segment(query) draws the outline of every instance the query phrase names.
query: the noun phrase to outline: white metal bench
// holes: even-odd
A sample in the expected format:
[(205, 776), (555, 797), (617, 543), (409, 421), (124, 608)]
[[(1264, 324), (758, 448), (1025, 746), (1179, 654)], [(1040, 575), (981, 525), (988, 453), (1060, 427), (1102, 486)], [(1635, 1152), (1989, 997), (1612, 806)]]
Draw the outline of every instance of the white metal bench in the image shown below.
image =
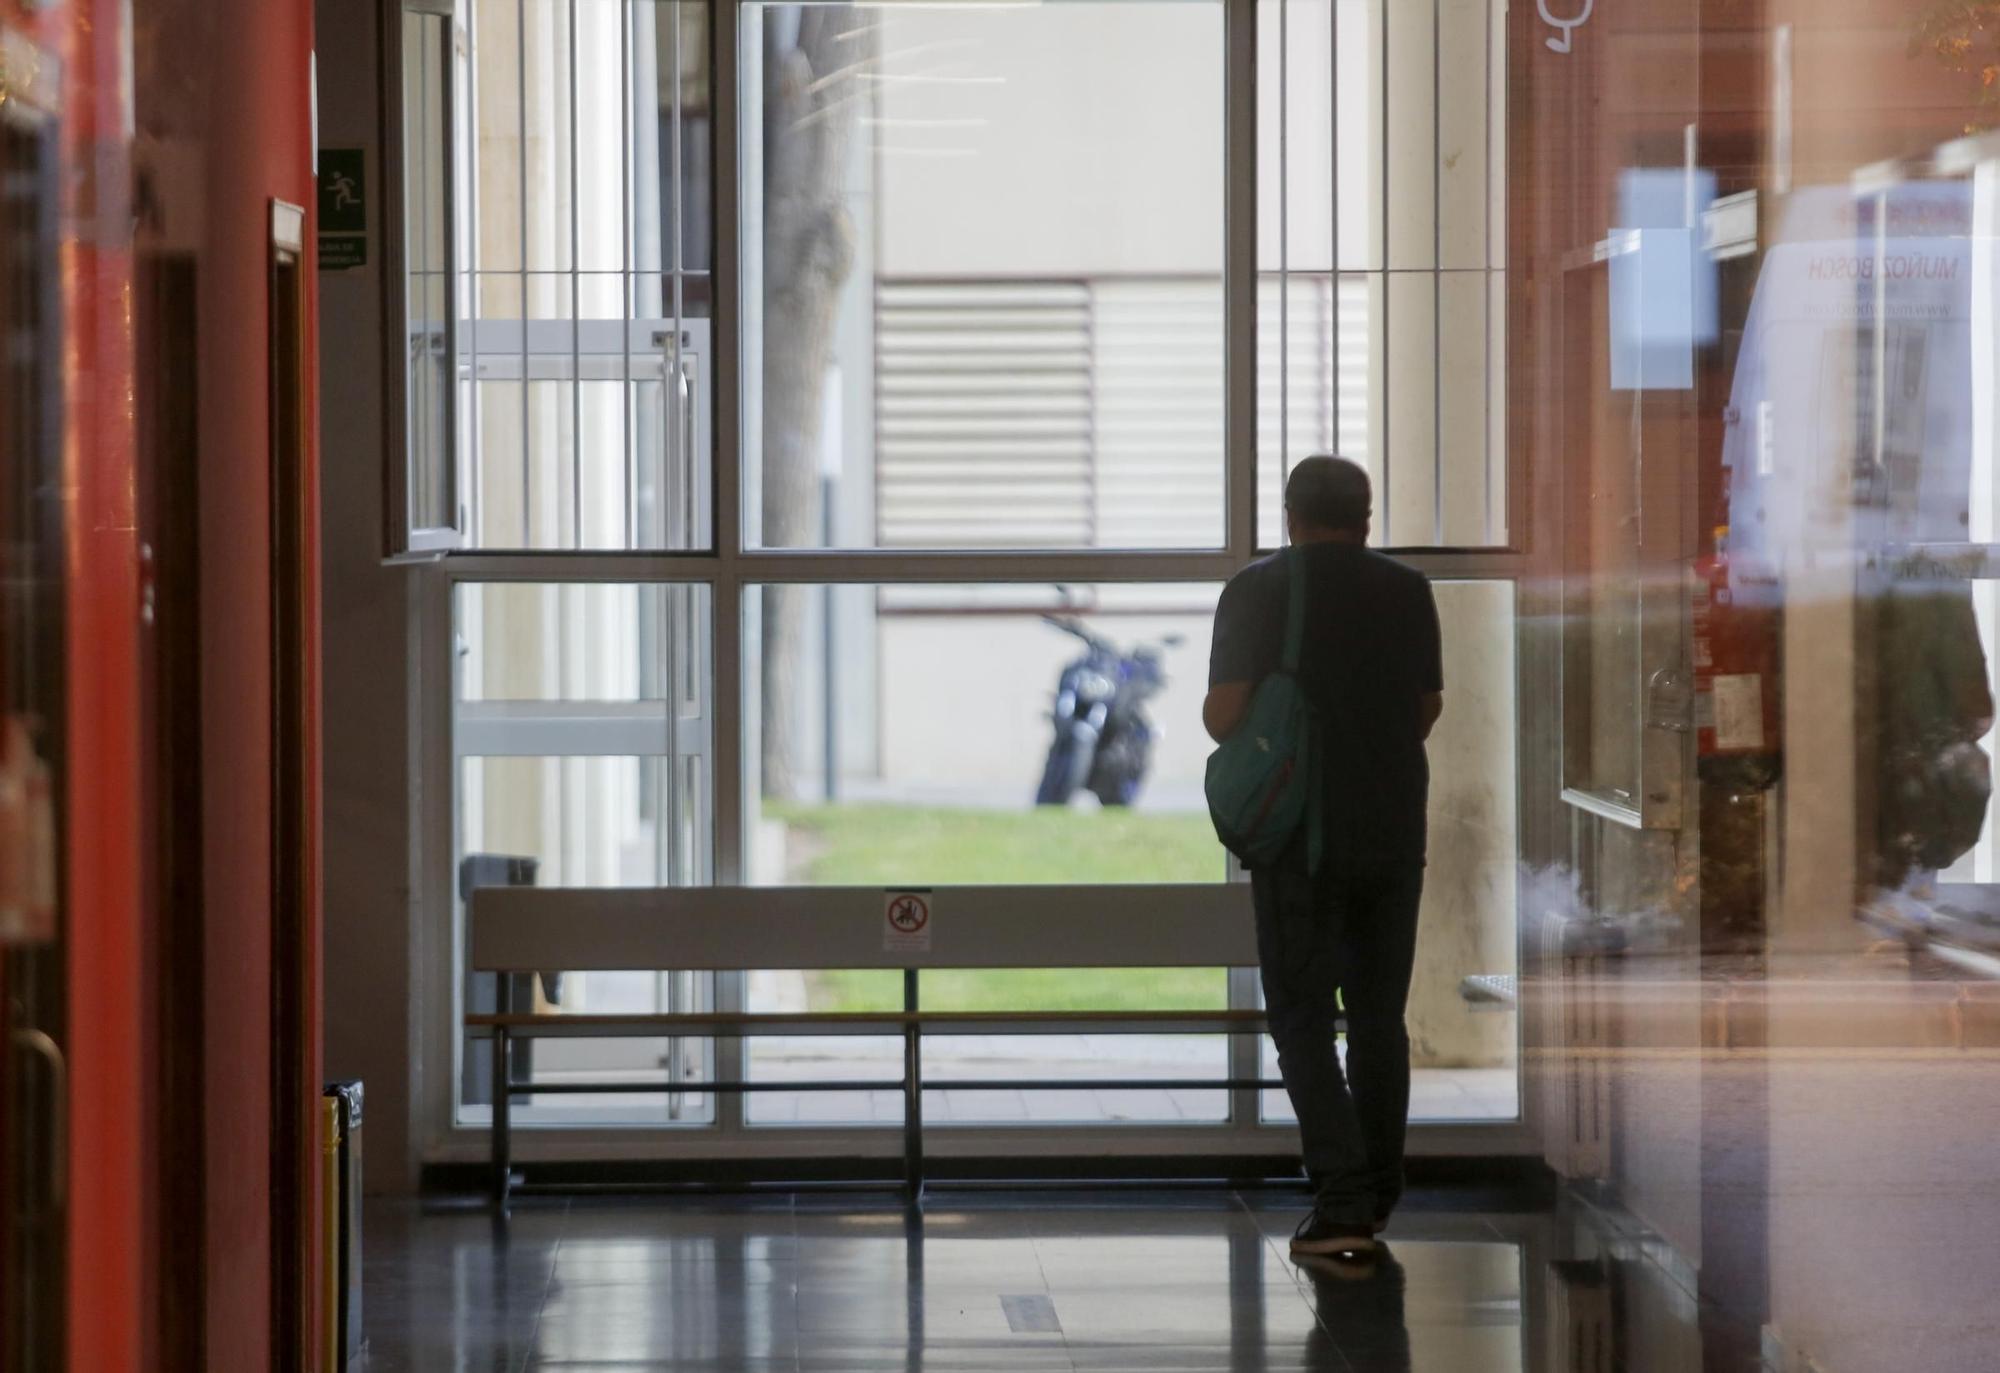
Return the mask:
[(921, 1041), (926, 1032), (1029, 1035), (1054, 1033), (1261, 1034), (1266, 1028), (1262, 1011), (951, 1012), (921, 1009), (918, 973), (925, 969), (1241, 967), (1258, 963), (1248, 884), (1092, 887), (952, 887), (929, 893), (928, 949), (889, 936), (885, 891), (868, 888), (684, 888), (642, 889), (480, 888), (469, 896), (469, 966), (480, 972), (894, 969), (905, 974), (901, 1011), (850, 1013), (467, 1013), (468, 1033), (493, 1039), (491, 1154), (494, 1195), (504, 1205), (512, 1184), (510, 1101), (518, 1094), (690, 1091), (687, 1083), (531, 1084), (511, 1081), (510, 1048), (515, 1040), (543, 1037), (677, 1036), (730, 1038), (899, 1034), (905, 1051), (901, 1078), (878, 1081), (797, 1082), (717, 1081), (700, 1083), (703, 1092), (898, 1090), (904, 1100), (904, 1185), (913, 1197), (923, 1186), (923, 1090), (1145, 1089), (1253, 1091), (1282, 1085), (1262, 1078), (923, 1081)]

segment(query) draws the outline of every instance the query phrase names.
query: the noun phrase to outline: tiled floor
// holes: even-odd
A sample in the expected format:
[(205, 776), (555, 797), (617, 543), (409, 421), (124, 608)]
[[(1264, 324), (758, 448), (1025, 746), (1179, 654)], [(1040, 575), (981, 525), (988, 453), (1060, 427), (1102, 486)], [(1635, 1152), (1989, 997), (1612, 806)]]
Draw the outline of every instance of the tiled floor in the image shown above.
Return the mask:
[(1477, 1373), (1538, 1369), (1604, 1373), (1627, 1366), (1608, 1351), (1604, 1363), (1543, 1363), (1534, 1350), (1550, 1346), (1543, 1302), (1553, 1217), (1479, 1213), (1416, 1194), (1392, 1228), (1385, 1254), (1373, 1265), (1294, 1266), (1285, 1245), (1301, 1205), (1296, 1193), (936, 1193), (917, 1217), (887, 1199), (851, 1194), (692, 1200), (523, 1199), (504, 1221), (477, 1209), (425, 1210), (410, 1202), (373, 1205), (366, 1216), (368, 1370), (637, 1373), (647, 1370), (1133, 1370), (1432, 1370)]

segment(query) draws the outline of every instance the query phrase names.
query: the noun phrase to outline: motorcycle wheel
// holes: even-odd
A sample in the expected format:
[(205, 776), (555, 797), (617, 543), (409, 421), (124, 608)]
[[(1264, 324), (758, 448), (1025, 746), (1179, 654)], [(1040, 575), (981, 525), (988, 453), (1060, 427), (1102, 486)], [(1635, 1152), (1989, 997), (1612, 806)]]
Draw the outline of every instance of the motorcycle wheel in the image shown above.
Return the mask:
[(1150, 750), (1144, 742), (1133, 740), (1121, 735), (1100, 752), (1087, 786), (1105, 807), (1129, 807), (1136, 801), (1148, 767)]
[(1065, 735), (1059, 735), (1051, 744), (1041, 780), (1037, 788), (1035, 805), (1040, 806), (1066, 806), (1077, 787), (1079, 746), (1074, 739)]
[(1108, 808), (1130, 807), (1136, 801), (1142, 780), (1139, 776), (1118, 775), (1103, 778), (1096, 782), (1091, 789), (1102, 805)]

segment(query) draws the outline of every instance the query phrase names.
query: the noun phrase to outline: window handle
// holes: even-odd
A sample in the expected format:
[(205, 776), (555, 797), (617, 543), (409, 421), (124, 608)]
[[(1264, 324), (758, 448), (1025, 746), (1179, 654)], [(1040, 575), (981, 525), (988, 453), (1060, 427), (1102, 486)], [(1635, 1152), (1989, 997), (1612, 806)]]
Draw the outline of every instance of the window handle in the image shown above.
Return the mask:
[(677, 361), (676, 381), (680, 414), (679, 432), (680, 450), (676, 457), (673, 479), (683, 495), (680, 505), (681, 547), (686, 548), (695, 546), (694, 471), (696, 434), (693, 381), (687, 359), (683, 357)]

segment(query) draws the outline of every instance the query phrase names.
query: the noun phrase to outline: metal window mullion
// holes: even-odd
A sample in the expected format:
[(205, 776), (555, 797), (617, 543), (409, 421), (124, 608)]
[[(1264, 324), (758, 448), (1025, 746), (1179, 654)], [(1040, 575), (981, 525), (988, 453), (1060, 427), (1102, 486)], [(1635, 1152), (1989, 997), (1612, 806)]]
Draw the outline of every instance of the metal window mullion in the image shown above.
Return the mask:
[(683, 771), (679, 729), (682, 698), (680, 636), (694, 608), (683, 586), (663, 586), (656, 600), (663, 622), (659, 627), (659, 643), (664, 656), (662, 685), (665, 702), (667, 766), (667, 802), (661, 813), (667, 832), (667, 861), (663, 885), (678, 885), (684, 859), (681, 842), (683, 801), (682, 790)]
[[(684, 379), (683, 338), (685, 260), (682, 224), (684, 218), (682, 144), (683, 121), (682, 52), (682, 0), (668, 0), (666, 7), (672, 28), (670, 59), (672, 63), (672, 113), (667, 132), (670, 139), (668, 204), (669, 264), (671, 275), (671, 364), (672, 394), (681, 398)], [(669, 475), (677, 492), (682, 493), (678, 546), (687, 547), (697, 542), (693, 525), (695, 508), (693, 472), (696, 456), (691, 445), (687, 451), (679, 451), (679, 438), (691, 432), (686, 415), (677, 415), (672, 432), (674, 469)], [(682, 406), (699, 406), (691, 385)]]
[(1383, 542), (1391, 542), (1392, 455), (1391, 424), (1393, 405), (1390, 370), (1393, 311), (1390, 240), (1390, 191), (1392, 168), (1390, 135), (1389, 58), (1390, 27), (1389, 0), (1376, 0), (1380, 39), (1379, 126), (1380, 164), (1382, 169), (1380, 190), (1380, 258), (1382, 286), (1381, 433), (1379, 524)]
[(572, 546), (580, 549), (584, 546), (582, 473), (583, 461), (583, 431), (581, 405), (580, 326), (580, 187), (577, 77), (578, 71), (577, 46), (578, 41), (577, 0), (568, 0), (566, 53), (568, 58), (569, 112), (567, 155), (569, 166), (569, 253), (570, 329), (572, 372), (569, 382), (572, 418), (571, 444)]
[[(719, 712), (711, 735), (712, 874), (719, 884), (738, 884), (744, 880), (745, 764), (742, 717), (743, 583), (741, 496), (742, 368), (740, 321), (743, 292), (740, 247), (741, 215), (739, 9), (733, 4), (716, 5), (709, 28), (711, 96), (710, 100), (712, 251), (711, 268), (712, 496), (708, 555), (696, 560), (714, 572), (711, 600), (712, 703), (728, 702), (738, 724), (723, 729)], [(740, 974), (725, 989), (741, 1003)]]
[(1497, 159), (1494, 154), (1494, 44), (1494, 13), (1490, 0), (1483, 12), (1485, 34), (1483, 71), (1485, 86), (1483, 117), (1486, 147), (1486, 183), (1483, 198), (1485, 228), (1482, 259), (1482, 315), (1483, 403), (1482, 407), (1483, 497), (1482, 539), (1489, 544), (1494, 540), (1493, 499), (1493, 323), (1492, 304), (1495, 224), (1493, 210)]
[(1331, 411), (1329, 450), (1339, 453), (1344, 447), (1341, 440), (1342, 407), (1340, 391), (1339, 337), (1340, 325), (1339, 290), (1342, 269), (1341, 246), (1341, 147), (1339, 33), (1341, 0), (1329, 0), (1329, 112), (1330, 184), (1329, 205), (1330, 269), (1328, 285), (1330, 308), (1329, 332), (1331, 361), (1329, 394)]
[(533, 521), (532, 441), (528, 346), (531, 286), (529, 269), (529, 206), (527, 98), (528, 85), (527, 0), (517, 0), (517, 161), (518, 171), (519, 255), (517, 267), (520, 287), (519, 308), (521, 323), (521, 394), (520, 403), (522, 475), (521, 549), (532, 547)]
[[(636, 483), (637, 417), (632, 392), (630, 327), (635, 314), (634, 251), (635, 198), (632, 187), (633, 89), (631, 39), (633, 19), (632, 0), (619, 0), (620, 88), (620, 294), (621, 402), (625, 418), (622, 449), (623, 498), (628, 549), (640, 546)], [(671, 385), (662, 385), (663, 398), (672, 390)]]
[(453, 554), (448, 564), (455, 579), (503, 582), (577, 580), (652, 582), (898, 585), (949, 582), (1002, 584), (1071, 582), (1118, 583), (1224, 581), (1243, 565), (1233, 551), (1120, 551), (1064, 550), (1045, 553), (1008, 550), (933, 552), (806, 550), (721, 557), (711, 552), (574, 552), (564, 551)]
[[(468, 142), (467, 269), (469, 287), (466, 311), (470, 340), (467, 357), (468, 414), (460, 419), (468, 426), (470, 465), (468, 527), (462, 534), (465, 547), (478, 546), (474, 528), (482, 522), (484, 453), (481, 439), (482, 389), (479, 366), (478, 321), (482, 316), (481, 291), (479, 145), (479, 59), (477, 5), (467, 5), (467, 96)], [(456, 386), (456, 362), (454, 358), (454, 382)]]
[[(435, 22), (420, 23), (419, 54), (420, 79), (418, 123), (418, 143), (425, 168), (424, 185), (418, 199), (420, 205), (418, 235), (424, 257), (416, 277), (423, 286), (419, 308), (423, 318), (416, 374), (426, 388), (434, 382), (434, 371), (429, 358), (433, 322), (428, 318), (430, 307), (429, 280), (433, 265), (428, 257), (433, 231), (429, 185), (429, 165), (435, 149), (434, 132), (428, 123), (432, 107), (432, 66), (427, 48), (434, 39)], [(413, 528), (426, 524), (423, 507), (429, 494), (415, 479), (418, 474), (406, 468), (407, 498), (416, 516), (409, 521)], [(413, 408), (415, 423), (427, 437), (431, 431), (434, 408), (427, 396), (423, 405)], [(422, 451), (414, 441), (410, 445), (412, 451)]]
[(1257, 298), (1257, 23), (1256, 0), (1225, 0), (1225, 169), (1226, 203), (1225, 262), (1225, 345), (1226, 565), (1239, 566), (1254, 557), (1257, 544), (1257, 451), (1258, 447)]
[[(1240, 1083), (1261, 1077), (1262, 1035), (1233, 1034), (1227, 1037), (1227, 1070), (1230, 1078)], [(1232, 1010), (1252, 1010), (1258, 1007), (1259, 972), (1255, 967), (1226, 969), (1227, 1005)], [(1228, 1094), (1228, 1121), (1238, 1131), (1252, 1131), (1261, 1127), (1261, 1091), (1253, 1088), (1236, 1088)]]
[[(667, 262), (671, 275), (669, 390), (677, 408), (671, 432), (672, 471), (662, 475), (671, 480), (676, 494), (677, 522), (668, 543), (687, 549), (701, 543), (695, 520), (699, 506), (694, 475), (698, 459), (698, 435), (690, 417), (699, 413), (699, 399), (686, 373), (685, 343), (684, 164), (683, 13), (680, 0), (672, 0), (664, 7), (670, 24), (671, 114), (666, 132), (669, 139), (668, 242)], [(699, 649), (692, 629), (697, 619), (691, 595), (682, 588), (668, 593), (681, 607), (684, 625), (690, 627), (688, 656), (699, 662)], [(681, 811), (693, 798), (678, 798), (684, 769), (676, 747), (676, 843), (681, 833)], [(675, 701), (671, 714), (678, 724), (682, 682), (676, 672), (673, 685)], [(709, 731), (712, 757), (714, 730)]]
[[(1102, 529), (1102, 482), (1101, 465), (1103, 458), (1099, 349), (1101, 297), (1091, 283), (1085, 281), (1082, 285), (1084, 303), (1083, 332), (1084, 381), (1088, 414), (1086, 486), (1085, 544), (1092, 547), (1099, 546)], [(875, 482), (879, 531), (882, 523), (881, 509), (884, 482)], [(878, 397), (882, 386), (882, 368), (877, 366), (875, 381)]]
[(1445, 494), (1443, 465), (1444, 435), (1442, 421), (1443, 386), (1440, 362), (1442, 353), (1442, 291), (1444, 263), (1442, 249), (1442, 107), (1441, 61), (1442, 53), (1441, 0), (1433, 0), (1433, 27), (1431, 35), (1433, 88), (1432, 95), (1433, 146), (1432, 153), (1432, 194), (1433, 248), (1431, 286), (1433, 301), (1433, 331), (1428, 359), (1433, 393), (1433, 544), (1443, 545)]
[[(1281, 489), (1290, 471), (1289, 442), (1291, 414), (1289, 400), (1290, 360), (1289, 307), (1290, 301), (1289, 240), (1289, 189), (1290, 177), (1289, 144), (1289, 39), (1288, 21), (1289, 0), (1278, 0), (1279, 14), (1278, 72), (1279, 134), (1278, 166), (1279, 310), (1278, 362), (1280, 387), (1279, 476)], [(1284, 543), (1288, 531), (1280, 530), (1279, 543)]]

